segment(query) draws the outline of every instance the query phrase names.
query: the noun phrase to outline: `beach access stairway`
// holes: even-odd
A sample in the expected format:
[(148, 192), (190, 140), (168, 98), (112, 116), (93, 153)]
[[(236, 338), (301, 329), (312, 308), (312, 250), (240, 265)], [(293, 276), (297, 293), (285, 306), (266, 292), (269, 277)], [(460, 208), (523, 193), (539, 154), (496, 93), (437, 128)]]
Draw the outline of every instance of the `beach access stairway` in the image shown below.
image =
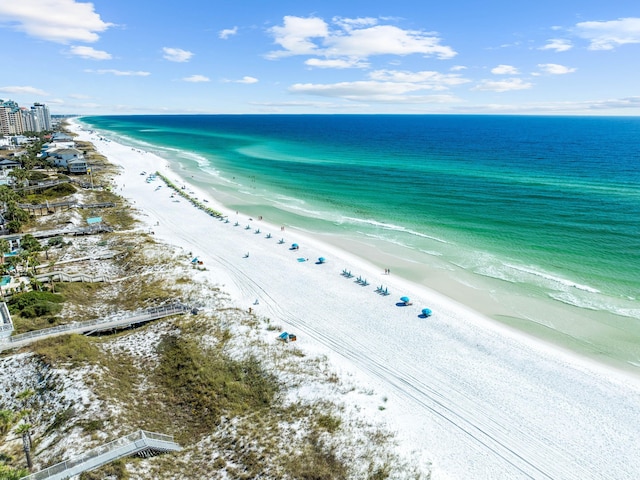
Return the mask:
[(70, 274), (60, 271), (55, 271), (46, 273), (35, 275), (36, 280), (43, 282), (48, 282), (52, 281), (61, 282), (75, 282), (96, 283), (100, 282), (111, 283), (111, 277), (104, 275), (97, 275), (93, 276), (80, 273)]
[(174, 303), (169, 305), (150, 308), (139, 314), (126, 317), (112, 317), (72, 323), (34, 331), (2, 338), (0, 336), (0, 351), (21, 347), (40, 340), (56, 336), (73, 333), (84, 334), (89, 335), (101, 331), (111, 330), (125, 328), (132, 325), (145, 323), (154, 320), (173, 315), (185, 314), (192, 309), (180, 303)]
[(31, 213), (34, 214), (38, 212), (41, 214), (57, 210), (68, 210), (73, 208), (84, 209), (111, 208), (115, 206), (115, 203), (111, 202), (103, 202), (88, 204), (81, 204), (76, 201), (66, 201), (62, 202), (47, 202), (43, 204), (25, 204), (19, 203), (18, 207)]
[[(113, 228), (102, 223), (99, 223), (84, 227), (59, 228), (61, 229), (45, 230), (28, 233), (30, 235), (37, 239), (42, 239), (67, 235), (76, 236), (90, 235), (107, 232), (112, 232)], [(0, 235), (0, 240), (4, 239), (10, 242), (19, 239), (28, 234), (12, 234)]]
[(168, 452), (179, 451), (183, 448), (175, 442), (173, 436), (141, 430), (119, 438), (113, 441), (88, 451), (78, 457), (58, 463), (47, 468), (22, 478), (30, 480), (62, 480), (78, 475), (83, 472), (93, 470), (118, 459), (130, 456), (139, 456), (145, 458)]

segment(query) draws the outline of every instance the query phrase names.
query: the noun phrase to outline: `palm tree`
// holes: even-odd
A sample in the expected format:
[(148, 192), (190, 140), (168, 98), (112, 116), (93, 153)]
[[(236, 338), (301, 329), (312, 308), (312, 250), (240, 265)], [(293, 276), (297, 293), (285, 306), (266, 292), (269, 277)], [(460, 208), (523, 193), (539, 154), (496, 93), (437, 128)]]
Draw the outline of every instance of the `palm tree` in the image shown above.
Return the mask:
[(5, 436), (10, 430), (13, 424), (14, 418), (15, 416), (13, 412), (9, 410), (0, 410), (0, 436)]
[(25, 454), (28, 469), (31, 471), (33, 467), (31, 456), (31, 447), (30, 434), (31, 424), (23, 423), (17, 427), (16, 430), (17, 433), (22, 435), (23, 445), (23, 450)]

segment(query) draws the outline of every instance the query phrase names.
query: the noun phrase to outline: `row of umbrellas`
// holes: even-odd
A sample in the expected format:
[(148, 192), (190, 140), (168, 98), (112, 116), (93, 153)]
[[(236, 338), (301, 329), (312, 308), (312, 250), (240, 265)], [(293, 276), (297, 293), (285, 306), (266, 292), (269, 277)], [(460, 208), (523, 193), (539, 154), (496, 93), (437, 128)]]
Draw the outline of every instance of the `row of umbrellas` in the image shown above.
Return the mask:
[[(424, 317), (428, 317), (432, 315), (432, 310), (428, 308), (424, 308), (420, 311)], [(400, 297), (400, 301), (406, 304), (410, 304), (410, 298), (406, 296)], [(323, 257), (319, 257), (318, 262), (321, 263), (325, 263), (326, 259)], [(293, 249), (298, 249), (299, 245), (297, 243), (293, 243), (291, 247)]]

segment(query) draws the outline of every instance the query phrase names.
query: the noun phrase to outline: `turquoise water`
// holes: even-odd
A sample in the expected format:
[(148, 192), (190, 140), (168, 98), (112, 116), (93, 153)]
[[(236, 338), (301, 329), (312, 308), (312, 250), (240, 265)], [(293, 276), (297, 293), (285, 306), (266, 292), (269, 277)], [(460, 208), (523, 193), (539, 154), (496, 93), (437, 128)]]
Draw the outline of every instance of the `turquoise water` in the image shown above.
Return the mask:
[(208, 190), (227, 206), (281, 224), (296, 225), (409, 278), (471, 305), (504, 323), (591, 355), (640, 366), (640, 118), (566, 117), (348, 115), (332, 116), (256, 116), (174, 116), (85, 117), (81, 121), (126, 143), (159, 153), (187, 178)]

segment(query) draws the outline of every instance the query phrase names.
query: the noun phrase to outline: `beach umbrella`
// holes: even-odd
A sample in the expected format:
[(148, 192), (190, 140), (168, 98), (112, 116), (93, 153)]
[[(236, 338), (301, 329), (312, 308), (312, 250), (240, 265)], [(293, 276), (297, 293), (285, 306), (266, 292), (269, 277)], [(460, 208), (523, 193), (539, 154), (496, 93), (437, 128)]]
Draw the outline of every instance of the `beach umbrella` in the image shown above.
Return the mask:
[(410, 301), (409, 297), (404, 296), (400, 298), (401, 301), (405, 303), (408, 303)]
[(433, 312), (430, 309), (426, 308), (423, 309), (422, 310), (422, 314), (426, 317), (430, 316), (432, 313)]
[(297, 248), (298, 246), (298, 244), (297, 243), (293, 243), (292, 246), (293, 248)]
[(317, 260), (321, 263), (324, 263), (325, 262), (325, 258), (323, 257), (321, 257)]

